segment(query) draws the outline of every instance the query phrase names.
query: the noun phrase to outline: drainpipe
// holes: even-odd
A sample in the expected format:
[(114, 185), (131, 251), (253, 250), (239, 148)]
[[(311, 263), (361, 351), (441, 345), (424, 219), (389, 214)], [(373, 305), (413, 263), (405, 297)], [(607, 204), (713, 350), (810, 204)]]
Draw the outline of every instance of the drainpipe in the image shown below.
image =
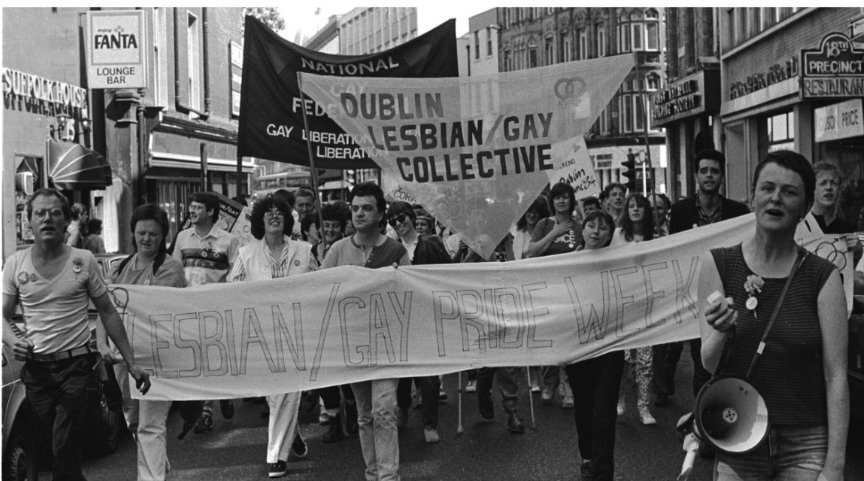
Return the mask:
[(180, 24), (179, 22), (178, 9), (174, 7), (174, 57), (175, 79), (175, 106), (178, 111), (191, 112), (197, 114), (203, 120), (207, 120), (211, 114), (210, 109), (211, 101), (210, 97), (209, 80), (208, 24), (207, 7), (202, 7), (203, 67), (203, 77), (205, 100), (205, 111), (200, 111), (189, 106), (188, 100), (180, 95), (181, 88), (179, 52)]

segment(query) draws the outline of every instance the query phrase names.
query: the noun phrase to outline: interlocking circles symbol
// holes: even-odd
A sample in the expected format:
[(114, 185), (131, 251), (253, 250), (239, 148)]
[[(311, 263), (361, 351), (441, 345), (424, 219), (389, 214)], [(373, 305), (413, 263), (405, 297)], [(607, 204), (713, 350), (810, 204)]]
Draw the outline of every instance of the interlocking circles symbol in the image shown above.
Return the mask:
[(846, 265), (847, 261), (846, 256), (844, 253), (837, 249), (835, 242), (827, 241), (823, 241), (818, 244), (814, 252), (819, 256), (833, 263), (842, 272)]
[(584, 80), (578, 77), (573, 77), (569, 78), (561, 78), (556, 82), (553, 90), (557, 98), (561, 101), (574, 101), (578, 99), (585, 90), (586, 86)]

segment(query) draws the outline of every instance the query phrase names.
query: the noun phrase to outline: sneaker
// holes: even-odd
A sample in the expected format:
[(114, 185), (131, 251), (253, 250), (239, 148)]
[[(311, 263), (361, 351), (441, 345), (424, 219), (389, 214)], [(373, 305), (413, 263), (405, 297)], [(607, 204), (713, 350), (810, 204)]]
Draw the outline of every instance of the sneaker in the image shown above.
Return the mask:
[(287, 474), (287, 462), (280, 460), (275, 463), (269, 464), (268, 474), (269, 478), (276, 478), (284, 476)]
[(525, 429), (524, 423), (522, 421), (516, 413), (511, 413), (508, 415), (507, 426), (508, 431), (515, 434), (519, 434), (524, 433)]
[(439, 402), (446, 401), (448, 398), (448, 396), (442, 385), (439, 391)]
[(626, 411), (626, 407), (625, 403), (623, 399), (619, 399), (617, 406), (617, 414), (618, 416), (622, 416)]
[(544, 405), (551, 405), (554, 397), (554, 392), (551, 388), (543, 387), (541, 393), (541, 399)]
[(224, 419), (232, 419), (234, 415), (235, 411), (233, 400), (219, 400), (220, 408), (222, 415)]
[(319, 425), (326, 426), (330, 423), (330, 417), (327, 413), (322, 410), (319, 415), (318, 421)]
[(657, 423), (656, 419), (652, 415), (647, 407), (639, 408), (639, 415), (642, 425), (653, 425)]
[(432, 427), (424, 427), (424, 437), (426, 443), (432, 444), (440, 442), (440, 437), (436, 429)]
[(541, 391), (541, 389), (538, 384), (532, 383), (531, 390), (532, 393), (536, 393)]
[(476, 392), (476, 380), (468, 380), (466, 385), (465, 392), (472, 393)]
[(291, 449), (291, 453), (298, 459), (305, 459), (308, 455), (308, 447), (299, 431), (298, 431), (295, 436)]
[(572, 409), (574, 406), (574, 400), (572, 394), (570, 395), (565, 395), (563, 399), (562, 400), (561, 407), (564, 409)]
[(199, 434), (211, 431), (213, 426), (212, 414), (205, 412), (200, 415), (194, 426), (194, 433)]

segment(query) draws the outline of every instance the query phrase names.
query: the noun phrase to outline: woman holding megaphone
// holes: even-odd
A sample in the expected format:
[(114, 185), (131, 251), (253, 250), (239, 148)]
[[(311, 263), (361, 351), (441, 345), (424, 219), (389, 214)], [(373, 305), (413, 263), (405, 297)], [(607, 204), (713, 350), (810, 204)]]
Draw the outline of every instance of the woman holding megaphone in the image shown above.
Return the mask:
[[(705, 301), (701, 326), (702, 358), (706, 368), (721, 376), (741, 377), (760, 393), (768, 412), (768, 432), (757, 442), (741, 450), (725, 449), (723, 439), (710, 441), (718, 448), (714, 471), (714, 480), (842, 480), (843, 476), (849, 415), (849, 391), (847, 381), (847, 311), (840, 277), (834, 265), (796, 245), (794, 235), (798, 222), (810, 209), (814, 199), (815, 177), (811, 164), (801, 155), (791, 151), (770, 152), (757, 166), (752, 185), (752, 207), (757, 218), (754, 235), (737, 246), (711, 250), (713, 260), (704, 261), (699, 286), (699, 298)], [(735, 422), (733, 416), (724, 416), (725, 422)]]

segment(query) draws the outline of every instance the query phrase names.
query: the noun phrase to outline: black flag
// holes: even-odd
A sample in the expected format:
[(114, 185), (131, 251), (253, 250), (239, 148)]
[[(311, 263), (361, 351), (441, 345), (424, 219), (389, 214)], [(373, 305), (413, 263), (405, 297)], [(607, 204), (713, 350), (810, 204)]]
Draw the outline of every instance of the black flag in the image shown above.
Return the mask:
[(308, 166), (309, 161), (304, 128), (302, 108), (306, 108), (316, 168), (341, 169), (370, 168), (376, 166), (341, 128), (336, 125), (311, 99), (301, 97), (297, 82), (297, 72), (309, 72), (323, 75), (385, 77), (458, 77), (458, 69), (454, 18), (423, 35), (387, 51), (358, 56), (333, 55), (305, 49), (282, 38), (252, 16), (247, 16), (245, 23), (244, 52), (238, 142), (238, 155), (255, 157)]

